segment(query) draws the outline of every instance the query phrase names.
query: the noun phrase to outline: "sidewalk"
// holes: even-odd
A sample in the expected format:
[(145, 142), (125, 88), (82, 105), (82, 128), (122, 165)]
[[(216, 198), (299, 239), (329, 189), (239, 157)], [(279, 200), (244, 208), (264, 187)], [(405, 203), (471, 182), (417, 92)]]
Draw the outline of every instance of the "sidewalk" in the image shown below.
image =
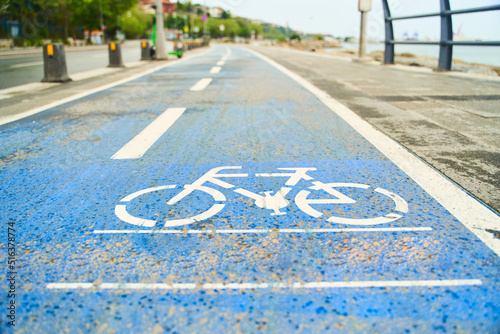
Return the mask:
[[(17, 47), (12, 50), (10, 49), (0, 49), (0, 59), (9, 59), (14, 58), (27, 57), (41, 55), (43, 52), (43, 48), (39, 47), (21, 48)], [(108, 48), (107, 43), (103, 45), (95, 45), (79, 47), (65, 46), (65, 52), (77, 52), (88, 51), (105, 50)], [(139, 48), (141, 40), (130, 40), (126, 41), (122, 44), (122, 48), (130, 48), (134, 47)]]
[(205, 47), (189, 51), (186, 54), (182, 59), (172, 58), (162, 61), (139, 61), (131, 63), (126, 63), (126, 67), (120, 68), (105, 68), (92, 70), (78, 73), (71, 75), (73, 81), (66, 83), (43, 83), (37, 82), (14, 87), (8, 89), (0, 90), (0, 124), (4, 124), (21, 118), (28, 114), (34, 114), (50, 105), (54, 106), (62, 104), (66, 100), (74, 98), (76, 96), (85, 96), (91, 94), (91, 92), (105, 86), (111, 87), (117, 84), (159, 69), (209, 51), (211, 47)]
[(251, 47), (308, 80), (348, 107), (377, 128), (385, 133), (498, 212), (500, 212), (500, 82), (494, 78), (476, 76), (458, 75), (454, 73), (439, 73), (402, 66), (383, 66), (376, 64), (361, 64), (325, 55), (268, 47)]

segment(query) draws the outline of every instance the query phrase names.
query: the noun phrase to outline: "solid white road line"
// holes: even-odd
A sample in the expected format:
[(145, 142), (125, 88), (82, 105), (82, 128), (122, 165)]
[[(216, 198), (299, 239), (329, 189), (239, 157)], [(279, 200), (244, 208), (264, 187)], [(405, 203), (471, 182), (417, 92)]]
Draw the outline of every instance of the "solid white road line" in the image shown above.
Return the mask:
[(74, 81), (79, 81), (101, 75), (108, 74), (121, 70), (121, 68), (100, 68), (98, 69), (97, 69), (81, 72), (70, 74), (71, 79)]
[(49, 83), (35, 82), (33, 83), (32, 83), (21, 85), (0, 90), (0, 100), (3, 99), (10, 98), (22, 93), (28, 92), (32, 92), (37, 91), (56, 86), (61, 85), (61, 83)]
[(221, 234), (258, 234), (263, 233), (267, 234), (274, 233), (337, 233), (358, 232), (362, 233), (373, 232), (426, 232), (434, 230), (430, 227), (406, 227), (402, 228), (333, 228), (311, 229), (219, 229), (213, 230), (209, 229), (201, 230), (170, 230), (166, 229), (152, 230), (95, 230), (93, 234), (214, 234), (212, 233)]
[(260, 289), (323, 289), (356, 288), (371, 288), (426, 287), (446, 287), (473, 286), (482, 285), (482, 281), (478, 279), (455, 279), (453, 280), (433, 280), (381, 281), (345, 281), (329, 282), (289, 283), (271, 282), (273, 283), (207, 283), (203, 284), (187, 283), (174, 283), (170, 284), (164, 283), (100, 283), (96, 284), (92, 283), (50, 283), (46, 285), (46, 289), (92, 289), (137, 290), (237, 290)]
[(217, 62), (216, 65), (219, 66), (223, 66), (225, 63), (225, 61), (221, 60)]
[(418, 184), (491, 249), (500, 257), (500, 240), (487, 230), (500, 230), (500, 217), (484, 205), (443, 176), (437, 171), (422, 161), (396, 142), (364, 120), (351, 110), (311, 83), (276, 62), (257, 52), (244, 48), (249, 52), (264, 60), (301, 85), (321, 100), (326, 106), (340, 117), (401, 169)]
[[(1, 90), (0, 91), (0, 100), (10, 98), (16, 96), (17, 94), (37, 91), (49, 88), (54, 86), (61, 85), (61, 83), (45, 83), (36, 82), (17, 86)], [(120, 68), (100, 68), (97, 69), (70, 74), (71, 79), (74, 81), (79, 81), (94, 77), (119, 71), (122, 69)], [(125, 68), (132, 68), (140, 66), (145, 63), (140, 61), (125, 63)]]
[(20, 68), (24, 67), (37, 66), (42, 65), (45, 63), (42, 61), (39, 61), (35, 62), (25, 63), (17, 64), (9, 66), (9, 68)]
[(210, 71), (210, 73), (215, 74), (215, 73), (219, 73), (221, 71), (221, 67), (217, 66), (214, 66)]
[(200, 80), (189, 90), (192, 91), (202, 91), (211, 83), (213, 79), (211, 78), (204, 78)]
[(115, 159), (134, 159), (142, 157), (151, 146), (167, 131), (184, 112), (187, 108), (169, 108), (157, 118), (129, 142), (110, 158)]

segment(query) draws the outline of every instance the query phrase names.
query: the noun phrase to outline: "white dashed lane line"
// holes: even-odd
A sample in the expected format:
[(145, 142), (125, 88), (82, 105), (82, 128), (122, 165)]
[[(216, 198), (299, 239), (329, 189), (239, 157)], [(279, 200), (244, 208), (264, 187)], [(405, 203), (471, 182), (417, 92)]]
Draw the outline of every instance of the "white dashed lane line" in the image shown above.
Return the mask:
[(184, 112), (187, 108), (169, 108), (163, 113), (116, 153), (110, 158), (115, 159), (136, 159), (142, 157), (153, 144), (167, 131)]
[(221, 71), (221, 67), (217, 66), (214, 66), (210, 71), (210, 73), (215, 74), (220, 72)]
[(202, 91), (211, 83), (213, 79), (211, 78), (204, 78), (200, 80), (189, 90), (192, 91)]

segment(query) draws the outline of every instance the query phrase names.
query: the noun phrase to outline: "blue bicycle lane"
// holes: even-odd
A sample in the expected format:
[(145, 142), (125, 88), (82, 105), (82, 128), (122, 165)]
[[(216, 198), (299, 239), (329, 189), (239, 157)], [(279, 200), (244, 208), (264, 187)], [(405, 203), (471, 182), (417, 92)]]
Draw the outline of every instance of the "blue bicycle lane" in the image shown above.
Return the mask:
[[(57, 332), (85, 333), (104, 332), (135, 333), (187, 332), (242, 333), (274, 332), (425, 333), (497, 333), (500, 321), (499, 274), (500, 262), (498, 256), (397, 166), (306, 89), (252, 53), (236, 47), (216, 46), (210, 51), (129, 82), (0, 127), (2, 227), (14, 221), (16, 232), (18, 286), (16, 332), (36, 333)], [(203, 89), (191, 90), (201, 79), (213, 79)], [(1, 327), (9, 331), (8, 318), (2, 316)], [(4, 296), (1, 308), (5, 310), (9, 300)], [(6, 234), (0, 242), (6, 249)]]

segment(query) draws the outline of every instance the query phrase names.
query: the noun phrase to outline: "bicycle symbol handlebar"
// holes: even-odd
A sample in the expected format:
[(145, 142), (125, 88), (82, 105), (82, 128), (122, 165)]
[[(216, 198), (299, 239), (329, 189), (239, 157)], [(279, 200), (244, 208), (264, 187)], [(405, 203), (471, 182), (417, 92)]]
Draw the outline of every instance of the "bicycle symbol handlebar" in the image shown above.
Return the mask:
[[(186, 184), (183, 190), (166, 202), (170, 205), (174, 205), (195, 191), (201, 191), (211, 196), (215, 202), (209, 209), (199, 214), (187, 218), (168, 220), (164, 223), (165, 227), (183, 226), (208, 219), (217, 214), (225, 207), (226, 197), (222, 192), (214, 188), (213, 185), (228, 189), (236, 188), (234, 185), (220, 179), (223, 178), (246, 178), (249, 174), (239, 173), (218, 173), (227, 170), (241, 170), (242, 166), (224, 166), (211, 169), (192, 184)], [(239, 188), (232, 190), (236, 193), (252, 199), (257, 207), (274, 211), (270, 215), (286, 215), (287, 213), (280, 210), (289, 206), (290, 201), (285, 198), (293, 188), (302, 180), (310, 181), (314, 178), (306, 173), (317, 169), (309, 167), (307, 168), (277, 168), (281, 173), (256, 173), (255, 177), (288, 177), (285, 186), (272, 195), (273, 191), (263, 192), (264, 195), (259, 195), (245, 189)], [(304, 190), (299, 191), (293, 200), (299, 209), (308, 215), (317, 218), (324, 216), (321, 212), (313, 208), (312, 205), (327, 204), (353, 204), (357, 202), (334, 188), (350, 188), (366, 190), (370, 188), (369, 185), (354, 183), (323, 183), (319, 181), (313, 181), (309, 189), (313, 191), (324, 191), (335, 198), (315, 199), (308, 198), (312, 191)], [(404, 214), (408, 212), (408, 204), (404, 199), (390, 191), (377, 187), (374, 192), (387, 196), (395, 203), (394, 211), (383, 216), (372, 218), (349, 218), (332, 216), (326, 220), (333, 223), (352, 225), (375, 225), (388, 223), (402, 218)], [(177, 185), (167, 185), (140, 190), (123, 198), (115, 208), (115, 213), (118, 218), (127, 223), (139, 226), (154, 227), (158, 221), (131, 216), (128, 212), (126, 206), (133, 200), (143, 195), (157, 191), (162, 191), (166, 189), (176, 189)]]

